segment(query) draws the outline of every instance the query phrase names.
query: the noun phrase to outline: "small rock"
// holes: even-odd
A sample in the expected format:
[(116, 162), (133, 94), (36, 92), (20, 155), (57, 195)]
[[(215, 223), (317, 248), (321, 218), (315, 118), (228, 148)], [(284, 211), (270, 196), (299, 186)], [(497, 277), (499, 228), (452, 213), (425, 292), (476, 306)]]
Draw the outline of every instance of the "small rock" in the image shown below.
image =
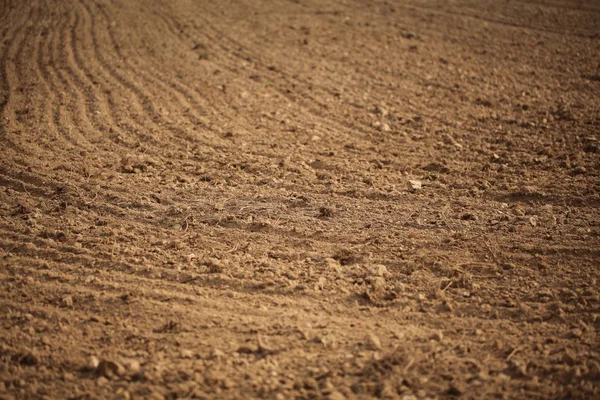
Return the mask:
[(407, 394), (403, 394), (401, 398), (399, 399), (404, 400), (418, 400), (418, 397), (413, 394), (409, 394), (411, 393)]
[(129, 374), (133, 375), (139, 372), (141, 368), (141, 365), (139, 361), (134, 359), (123, 359), (121, 360), (122, 362), (124, 367), (127, 371)]
[(417, 191), (422, 189), (422, 182), (418, 180), (409, 180), (407, 183), (407, 188), (411, 191)]
[(193, 358), (193, 354), (194, 355), (192, 351), (187, 349), (185, 349), (181, 351), (181, 358), (188, 359), (189, 359)]
[(389, 132), (391, 131), (391, 127), (388, 124), (384, 123), (380, 126), (381, 131), (385, 132)]
[(108, 384), (109, 382), (110, 381), (106, 378), (102, 376), (99, 376), (96, 381), (98, 386), (104, 386)]
[(148, 397), (146, 397), (147, 399), (152, 400), (164, 400), (165, 398), (165, 396), (161, 393), (155, 390), (153, 391), (152, 391)]
[(365, 338), (365, 343), (367, 347), (371, 350), (377, 351), (382, 349), (382, 346), (381, 341), (378, 336), (373, 333), (374, 332), (368, 332)]
[(119, 364), (115, 362), (108, 360), (101, 360), (96, 368), (96, 372), (97, 376), (106, 378), (107, 379), (112, 379), (113, 377), (117, 377), (123, 375), (125, 371), (123, 367)]
[(88, 368), (93, 369), (91, 370), (96, 370), (100, 362), (97, 357), (93, 356), (90, 356), (88, 360)]
[(336, 390), (333, 384), (329, 378), (326, 378), (321, 385), (321, 389), (322, 393), (327, 394), (331, 393)]
[(389, 113), (388, 109), (383, 106), (379, 105), (376, 105), (373, 110), (375, 114), (382, 115), (380, 116), (385, 117), (390, 114)]

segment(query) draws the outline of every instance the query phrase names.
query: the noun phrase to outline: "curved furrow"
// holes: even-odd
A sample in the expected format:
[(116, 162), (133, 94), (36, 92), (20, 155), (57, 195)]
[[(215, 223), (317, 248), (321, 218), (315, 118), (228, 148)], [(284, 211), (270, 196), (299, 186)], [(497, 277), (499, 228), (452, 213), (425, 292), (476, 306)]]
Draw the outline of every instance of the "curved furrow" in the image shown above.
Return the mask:
[[(208, 297), (198, 297), (198, 287), (204, 290), (220, 289), (234, 285), (241, 292), (255, 289), (261, 283), (250, 279), (239, 279), (230, 277), (212, 276), (208, 274), (191, 276), (172, 270), (161, 274), (153, 269), (149, 270), (140, 268), (139, 274), (132, 275), (122, 271), (110, 268), (110, 264), (94, 265), (94, 272), (101, 268), (110, 273), (110, 280), (103, 279), (103, 274), (89, 275), (88, 269), (61, 262), (52, 262), (52, 268), (48, 270), (48, 265), (33, 257), (25, 255), (18, 255), (20, 266), (13, 269), (14, 272), (35, 278), (29, 288), (35, 290), (39, 287), (43, 288), (40, 292), (53, 292), (45, 290), (49, 285), (62, 287), (65, 294), (70, 294), (77, 298), (89, 298), (90, 294), (116, 298), (112, 293), (120, 295), (126, 292), (136, 298), (142, 298), (153, 303), (152, 308), (159, 306), (171, 308), (173, 304), (202, 304), (206, 306), (214, 302)], [(214, 307), (223, 308), (222, 303), (213, 303)], [(7, 275), (1, 274), (0, 281), (7, 279)], [(201, 307), (202, 316), (206, 317), (205, 308)], [(231, 309), (239, 310), (239, 306)], [(165, 305), (165, 299), (170, 303)], [(4, 299), (0, 302), (11, 301)], [(253, 297), (258, 296), (253, 292)], [(72, 314), (73, 310), (68, 311)]]
[[(35, 62), (35, 73), (39, 82), (43, 92), (43, 96), (37, 107), (40, 111), (40, 124), (45, 128), (40, 135), (40, 141), (46, 144), (52, 141), (56, 141), (58, 133), (58, 127), (55, 126), (53, 117), (54, 113), (53, 109), (57, 106), (57, 98), (51, 82), (51, 79), (46, 68), (47, 63), (44, 62), (44, 56), (43, 49), (49, 47), (48, 43), (55, 29), (48, 27), (43, 24), (39, 33), (35, 35), (33, 55), (31, 61)], [(44, 11), (50, 15), (50, 10), (48, 4), (48, 0), (46, 0)]]
[[(252, 58), (254, 64), (261, 68), (260, 72), (268, 76), (275, 82), (283, 79), (284, 87), (273, 87), (278, 93), (289, 101), (298, 105), (308, 113), (325, 121), (325, 126), (330, 126), (332, 122), (337, 125), (338, 129), (343, 128), (342, 130), (352, 134), (358, 131), (366, 135), (372, 134), (373, 130), (366, 129), (364, 125), (355, 124), (345, 119), (333, 118), (321, 110), (328, 108), (327, 104), (320, 101), (308, 92), (299, 93), (299, 97), (307, 104), (300, 104), (297, 96), (292, 96), (287, 92), (286, 87), (294, 86), (297, 92), (298, 86), (303, 87), (315, 86), (313, 83), (292, 75), (282, 70), (278, 72), (269, 67), (271, 63), (263, 61), (261, 55), (253, 52), (240, 42), (234, 39), (221, 29), (217, 28), (208, 18), (198, 15), (198, 18), (202, 19), (203, 27), (212, 30), (214, 34), (209, 34), (203, 31), (203, 34), (208, 36), (213, 43), (217, 43), (224, 51), (225, 54), (234, 54), (228, 58), (228, 65), (237, 64), (236, 60)], [(336, 92), (328, 86), (316, 86), (334, 98)], [(334, 82), (330, 87), (337, 87), (344, 86), (342, 80)], [(219, 20), (218, 15), (212, 14), (215, 20)], [(197, 29), (197, 24), (190, 25)], [(318, 108), (312, 106), (317, 104)], [(229, 41), (229, 46), (225, 43)]]
[[(0, 307), (7, 307), (14, 311), (20, 310), (24, 313), (31, 313), (44, 316), (43, 321), (50, 319), (70, 321), (75, 320), (86, 321), (90, 319), (90, 308), (94, 309), (94, 315), (106, 318), (113, 318), (115, 310), (111, 306), (113, 301), (122, 298), (123, 294), (131, 294), (135, 307), (128, 312), (133, 315), (142, 314), (150, 321), (164, 321), (166, 316), (177, 319), (184, 313), (190, 321), (205, 321), (212, 318), (218, 318), (230, 321), (238, 321), (241, 314), (248, 318), (265, 318), (264, 314), (257, 305), (269, 301), (269, 296), (258, 294), (247, 284), (240, 288), (240, 292), (252, 290), (252, 297), (233, 301), (230, 297), (227, 302), (219, 301), (217, 292), (213, 294), (213, 289), (225, 289), (233, 283), (217, 278), (211, 280), (215, 283), (204, 285), (163, 283), (155, 280), (124, 281), (120, 282), (118, 273), (110, 273), (117, 280), (114, 284), (95, 277), (90, 283), (46, 272), (48, 279), (34, 281), (28, 294), (34, 294), (37, 299), (47, 299), (43, 302), (30, 304), (26, 308), (22, 301), (11, 298), (0, 299)], [(78, 311), (78, 308), (65, 308), (60, 301), (60, 292), (64, 295), (70, 294), (77, 300), (93, 298), (102, 300), (106, 307), (101, 307), (89, 301), (81, 305), (87, 309)], [(50, 290), (56, 297), (49, 299), (45, 296), (52, 283), (61, 287), (58, 291)], [(3, 273), (0, 277), (0, 281), (9, 281), (11, 276)], [(41, 270), (36, 276), (42, 277), (43, 272)], [(122, 329), (129, 329), (126, 323)], [(199, 294), (198, 287), (202, 287)]]
[[(205, 17), (197, 16), (203, 20), (204, 26), (216, 32), (211, 38), (214, 43), (218, 43), (228, 54), (232, 54), (239, 59), (251, 58), (256, 65), (260, 67), (262, 73), (270, 77), (274, 83), (283, 80), (284, 86), (278, 85), (273, 89), (289, 101), (296, 104), (307, 113), (316, 117), (324, 122), (323, 126), (328, 127), (334, 125), (338, 131), (344, 132), (355, 137), (355, 132), (361, 132), (368, 140), (376, 130), (369, 128), (362, 124), (357, 124), (345, 119), (337, 118), (326, 111), (329, 106), (313, 96), (306, 90), (295, 96), (289, 94), (285, 87), (294, 86), (297, 93), (300, 87), (315, 87), (314, 83), (294, 76), (285, 70), (275, 71), (268, 67), (271, 63), (263, 61), (261, 55), (253, 52), (240, 42), (234, 39), (223, 30), (218, 28)], [(343, 81), (339, 80), (328, 86), (315, 86), (333, 97), (337, 94), (331, 87), (340, 87), (345, 85)], [(362, 69), (361, 74), (375, 79), (375, 75), (370, 74)], [(219, 15), (213, 14), (215, 20), (219, 19)], [(227, 64), (236, 63), (233, 58)], [(194, 23), (190, 25), (198, 29)], [(325, 130), (330, 137), (331, 132)], [(229, 46), (225, 45), (228, 40)]]
[[(205, 114), (209, 118), (226, 118), (225, 126), (235, 121), (239, 122), (239, 115), (230, 115), (230, 105), (226, 101), (222, 101), (220, 106), (216, 105), (215, 100), (203, 95), (194, 88), (188, 85), (182, 80), (172, 76), (172, 69), (167, 72), (161, 71), (168, 65), (154, 60), (154, 48), (150, 47), (146, 41), (142, 41), (140, 47), (144, 47), (148, 50), (147, 54), (143, 54), (138, 48), (138, 46), (132, 43), (132, 47), (139, 56), (139, 61), (146, 61), (140, 72), (149, 71), (145, 76), (147, 77), (158, 76), (158, 82), (168, 87), (181, 95), (185, 101), (191, 105), (191, 110), (202, 110), (206, 111), (196, 118), (188, 118), (195, 125), (201, 125), (210, 130), (216, 129), (220, 132), (222, 124), (218, 126), (208, 126), (203, 117)], [(162, 25), (166, 26), (169, 31), (176, 37), (181, 36), (173, 27), (173, 23), (160, 12), (153, 10), (153, 14), (162, 21)], [(104, 7), (99, 6), (100, 9), (105, 12), (108, 29), (112, 33), (111, 25), (109, 23), (115, 16), (109, 16)], [(197, 75), (194, 80), (206, 87), (210, 87), (210, 82)], [(182, 52), (189, 51), (194, 45), (183, 44), (180, 48)], [(211, 135), (210, 139), (213, 144), (215, 139), (220, 139), (220, 136)], [(149, 35), (155, 35), (154, 30), (147, 27), (146, 28)], [(208, 109), (212, 113), (207, 113)]]
[(112, 140), (116, 143), (129, 148), (139, 147), (141, 141), (147, 142), (156, 140), (152, 133), (161, 129), (153, 123), (143, 116), (147, 114), (137, 94), (129, 88), (132, 84), (124, 80), (106, 60), (102, 55), (100, 43), (103, 41), (98, 37), (95, 16), (81, 1), (76, 1), (82, 12), (82, 25), (85, 29), (79, 38), (84, 52), (91, 56), (85, 60), (81, 60), (81, 68), (86, 71), (88, 78), (95, 84), (102, 85), (103, 91), (106, 95), (106, 103), (108, 107), (110, 118), (114, 123), (113, 132), (109, 131)]
[(114, 272), (120, 272), (132, 276), (138, 276), (143, 271), (142, 267), (136, 266), (130, 263), (119, 261), (112, 254), (99, 252), (93, 252), (93, 256), (89, 256), (81, 253), (81, 250), (77, 248), (59, 245), (49, 243), (48, 246), (41, 247), (28, 241), (26, 242), (11, 240), (0, 238), (0, 247), (15, 257), (27, 257), (34, 252), (38, 260), (59, 261), (72, 265), (85, 268), (92, 268), (96, 269), (100, 268)]
[[(238, 121), (240, 116), (230, 115), (229, 104), (225, 101), (221, 101), (218, 106), (218, 99), (207, 97), (200, 92), (194, 87), (189, 85), (181, 80), (172, 78), (168, 81), (173, 88), (184, 95), (187, 100), (195, 106), (205, 109), (209, 109), (215, 114), (227, 119), (227, 122)], [(178, 37), (181, 35), (180, 31), (176, 31), (172, 26), (173, 22), (162, 13), (158, 11), (154, 10), (154, 14), (160, 19), (165, 26)], [(164, 73), (160, 72), (160, 68), (164, 68), (164, 64), (154, 62), (155, 67), (153, 70), (164, 79), (168, 79)], [(212, 83), (198, 75), (193, 78), (204, 87), (210, 87)], [(195, 45), (191, 41), (188, 43), (182, 43), (181, 50), (186, 52)], [(145, 47), (150, 51), (153, 50), (144, 42)], [(213, 39), (206, 36), (205, 37), (210, 41)], [(227, 68), (226, 64), (221, 67)]]
[[(191, 36), (185, 33), (185, 31), (178, 23), (175, 19), (167, 16), (167, 13), (162, 12), (159, 10), (154, 9), (153, 14), (162, 21), (164, 26), (172, 33), (173, 37), (178, 38), (177, 42), (183, 42), (180, 38), (182, 35), (186, 37), (188, 41), (187, 43), (182, 43), (181, 50), (188, 50), (196, 44)], [(201, 93), (194, 88), (188, 86), (188, 92), (192, 96), (197, 98), (204, 99)], [(198, 33), (198, 37), (203, 36), (210, 42), (218, 43), (213, 36), (208, 36), (204, 31)], [(223, 111), (222, 107), (218, 107), (210, 100), (206, 99), (205, 101), (215, 110), (221, 113)], [(201, 82), (207, 86), (208, 82), (200, 78), (196, 78)], [(228, 63), (224, 63), (220, 66), (227, 69), (230, 64)], [(225, 101), (223, 102), (223, 106), (227, 109)], [(182, 83), (184, 88), (188, 85)], [(232, 60), (234, 58), (228, 58), (228, 60)], [(227, 52), (224, 54), (228, 54), (228, 50)]]
[[(180, 48), (182, 52), (190, 50), (194, 45), (198, 43), (198, 37), (205, 37), (209, 43), (214, 43), (224, 51), (219, 54), (225, 60), (221, 62), (215, 62), (222, 68), (228, 71), (234, 75), (239, 75), (239, 71), (233, 66), (239, 65), (240, 57), (230, 56), (229, 53), (236, 52), (220, 43), (219, 37), (212, 36), (204, 30), (198, 30), (196, 35), (193, 36), (186, 32), (178, 21), (167, 13), (154, 8), (152, 11), (168, 28), (171, 33), (178, 39), (176, 42), (180, 43)], [(222, 118), (226, 118), (228, 125), (235, 125), (240, 123), (242, 116), (232, 110), (230, 102), (222, 96), (217, 96), (211, 100), (207, 100), (212, 107)], [(203, 98), (205, 97), (194, 87), (183, 84), (189, 88), (188, 91), (196, 96), (194, 97)], [(210, 83), (199, 77), (194, 78), (209, 88)], [(284, 90), (279, 93), (286, 97), (290, 97)], [(314, 133), (327, 133), (326, 128), (321, 132), (318, 130)], [(179, 38), (185, 36), (185, 41)], [(210, 60), (217, 61), (212, 56)], [(218, 106), (216, 102), (220, 103)]]
[(564, 1), (559, 3), (554, 2), (550, 1), (538, 0), (515, 0), (515, 2), (530, 6), (533, 4), (538, 6), (541, 8), (545, 8), (556, 9), (562, 11), (575, 11), (581, 13), (600, 13), (600, 4), (592, 2), (585, 3), (582, 1), (578, 1), (576, 4), (570, 5)]
[[(255, 64), (261, 67), (261, 72), (271, 77), (274, 82), (282, 79), (282, 74), (269, 69), (269, 64), (262, 61), (260, 56), (248, 51), (247, 47), (228, 36), (225, 32), (217, 28), (205, 17), (195, 15), (202, 20), (203, 27), (213, 30), (214, 34), (207, 33), (204, 28), (199, 32), (197, 26), (193, 25), (197, 33), (208, 38), (210, 42), (216, 45), (223, 50), (220, 55), (224, 57), (224, 61), (220, 64), (222, 68), (226, 69), (233, 73), (239, 73), (233, 66), (238, 65), (240, 60), (252, 59)], [(304, 104), (299, 103), (297, 98), (289, 94), (285, 87), (272, 87), (276, 92), (287, 100), (297, 105), (308, 114), (318, 118), (322, 121), (323, 128), (314, 132), (331, 136), (332, 132), (324, 127), (335, 125), (338, 131), (355, 136), (355, 132), (358, 131), (368, 136), (373, 133), (361, 125), (354, 124), (349, 121), (330, 117), (322, 109), (327, 106), (306, 92), (301, 95)], [(156, 13), (170, 23), (172, 32), (179, 32), (178, 36), (184, 35), (189, 41), (189, 46), (193, 46), (192, 36), (184, 30), (178, 22), (164, 13)], [(300, 84), (307, 87), (313, 84), (298, 78), (289, 79), (290, 74), (286, 74), (289, 78), (283, 78), (287, 86)], [(315, 104), (321, 107), (316, 109)], [(224, 104), (225, 110), (228, 105)], [(229, 46), (225, 43), (229, 41)], [(329, 92), (333, 96), (333, 91)]]
[[(37, 167), (42, 167), (38, 169), (31, 168), (30, 163), (21, 163), (18, 159), (9, 165), (5, 166), (0, 165), (0, 179), (7, 181), (6, 185), (11, 187), (15, 190), (29, 194), (35, 193), (37, 197), (41, 197), (47, 200), (51, 199), (53, 195), (56, 195), (65, 185), (57, 175), (57, 169), (48, 169), (49, 165), (45, 159), (39, 158)], [(48, 151), (54, 154), (58, 151), (60, 146), (55, 145), (47, 149), (43, 149), (42, 152)], [(71, 169), (79, 174), (81, 168), (78, 166)], [(67, 157), (62, 156), (66, 162), (70, 162)]]
[(103, 117), (108, 119), (108, 136), (113, 143), (129, 149), (138, 147), (139, 143), (136, 139), (146, 142), (156, 142), (152, 132), (156, 129), (150, 129), (138, 123), (131, 118), (129, 110), (132, 102), (126, 102), (128, 106), (122, 106), (120, 93), (115, 93), (115, 86), (110, 82), (114, 79), (104, 70), (99, 60), (98, 51), (94, 34), (95, 25), (93, 16), (79, 7), (80, 13), (81, 30), (73, 32), (75, 45), (73, 49), (75, 59), (79, 69), (83, 71), (87, 79), (93, 87), (97, 87), (102, 100), (99, 116), (100, 122)]
[[(365, 126), (356, 124), (346, 119), (341, 119), (331, 116), (325, 111), (328, 107), (327, 104), (314, 97), (307, 90), (297, 96), (290, 95), (285, 87), (295, 86), (297, 91), (298, 86), (305, 87), (315, 86), (314, 84), (297, 77), (292, 77), (292, 74), (281, 69), (280, 72), (272, 71), (269, 67), (272, 63), (264, 62), (262, 56), (248, 49), (248, 47), (232, 38), (225, 32), (218, 28), (205, 17), (200, 16), (205, 26), (215, 32), (214, 35), (203, 33), (222, 48), (225, 54), (233, 54), (228, 59), (227, 65), (235, 65), (241, 60), (251, 58), (254, 64), (259, 67), (261, 73), (266, 75), (274, 82), (283, 81), (284, 85), (273, 86), (273, 89), (287, 100), (295, 104), (308, 114), (323, 120), (323, 126), (335, 126), (335, 132), (344, 132), (355, 137), (355, 133), (359, 132), (367, 136), (371, 135), (373, 131), (365, 128)], [(333, 89), (324, 86), (319, 88), (333, 97), (335, 93)], [(330, 87), (338, 87), (343, 86), (343, 81), (338, 81)], [(328, 136), (332, 135), (330, 131), (326, 130)], [(214, 19), (218, 20), (218, 17), (213, 15)], [(229, 46), (225, 43), (229, 41)]]
[[(572, 31), (560, 30), (550, 28), (533, 26), (511, 21), (502, 16), (496, 16), (492, 14), (485, 14), (476, 9), (472, 10), (467, 7), (462, 7), (460, 11), (455, 11), (451, 8), (446, 9), (436, 6), (419, 3), (411, 2), (409, 6), (419, 9), (434, 13), (451, 16), (473, 19), (496, 25), (529, 32), (551, 34), (563, 38), (566, 36), (577, 38), (592, 39), (596, 39), (596, 34), (589, 34)], [(591, 12), (591, 9), (584, 12)]]
[[(109, 101), (96, 88), (94, 84), (94, 76), (85, 63), (78, 48), (78, 42), (82, 42), (77, 35), (79, 26), (83, 28), (83, 36), (85, 36), (85, 15), (81, 15), (79, 7), (74, 13), (74, 23), (70, 25), (70, 29), (66, 40), (67, 44), (64, 48), (64, 57), (68, 62), (69, 73), (67, 79), (73, 80), (75, 89), (80, 93), (82, 99), (86, 97), (82, 102), (85, 108), (85, 115), (89, 123), (89, 131), (95, 132), (94, 143), (98, 143), (107, 139), (107, 134), (110, 139), (109, 144), (115, 143), (126, 148), (134, 148), (139, 146), (139, 142), (135, 141), (131, 143), (122, 139), (127, 134), (146, 141), (153, 140), (150, 135), (140, 133), (144, 126), (135, 127), (127, 123), (118, 124), (114, 121)], [(104, 97), (103, 101), (99, 101), (99, 97)], [(123, 130), (119, 125), (123, 126)]]
[(68, 23), (68, 19), (62, 9), (54, 9), (54, 13), (58, 16), (55, 20), (55, 25), (49, 29), (49, 37), (47, 43), (43, 48), (40, 56), (43, 64), (44, 76), (55, 98), (54, 107), (52, 111), (52, 122), (56, 130), (55, 140), (62, 142), (64, 146), (56, 146), (55, 151), (66, 151), (71, 159), (76, 154), (72, 151), (80, 146), (76, 137), (71, 132), (71, 127), (75, 121), (72, 121), (72, 113), (69, 113), (71, 94), (68, 83), (65, 82), (61, 68), (64, 64), (64, 60), (61, 59), (61, 49), (64, 45), (61, 35), (63, 34), (64, 28)]
[[(13, 94), (15, 81), (14, 76), (16, 72), (9, 68), (9, 64), (13, 64), (14, 57), (14, 53), (19, 51), (27, 37), (27, 33), (23, 34), (26, 29), (26, 25), (33, 13), (33, 9), (31, 7), (28, 14), (18, 23), (13, 23), (12, 26), (18, 26), (13, 32), (7, 32), (4, 42), (9, 44), (4, 46), (3, 53), (0, 57), (0, 78), (2, 89), (0, 92), (0, 122), (0, 138), (4, 144), (3, 151), (7, 151), (11, 148), (15, 147), (15, 143), (9, 138), (7, 130), (13, 128), (12, 123), (14, 119), (14, 110), (7, 110)], [(15, 7), (15, 14), (19, 11)], [(13, 17), (18, 19), (18, 15)]]
[[(156, 107), (148, 93), (141, 89), (134, 79), (129, 79), (124, 76), (125, 72), (121, 73), (109, 63), (102, 54), (102, 46), (99, 44), (101, 40), (97, 30), (99, 29), (106, 35), (107, 28), (98, 28), (93, 17), (96, 14), (91, 10), (90, 6), (86, 4), (84, 0), (79, 1), (90, 17), (92, 22), (92, 38), (97, 51), (98, 59), (102, 67), (116, 83), (131, 94), (135, 100), (136, 106), (139, 107), (138, 123), (143, 124), (151, 123), (150, 125), (162, 131), (167, 130), (172, 134), (171, 139), (175, 139), (185, 137), (185, 130), (178, 126), (164, 119)], [(122, 60), (119, 60), (119, 64), (122, 64)]]
[(71, 112), (71, 119), (73, 123), (73, 139), (78, 147), (86, 149), (95, 149), (95, 145), (90, 142), (89, 134), (96, 131), (90, 119), (90, 115), (89, 106), (84, 96), (81, 83), (77, 80), (77, 75), (72, 67), (72, 59), (69, 49), (73, 46), (70, 33), (77, 21), (77, 16), (72, 9), (67, 10), (68, 18), (61, 26), (59, 30), (59, 42), (57, 58), (61, 60), (60, 68), (56, 65), (56, 74), (63, 86), (70, 95), (69, 109)]
[[(37, 238), (32, 240), (30, 236), (24, 235), (13, 235), (10, 229), (4, 228), (0, 230), (0, 249), (3, 249), (13, 257), (28, 259), (33, 253), (35, 257), (30, 260), (36, 263), (51, 262), (56, 265), (57, 260), (69, 270), (69, 266), (75, 266), (82, 275), (87, 276), (88, 271), (105, 271), (114, 274), (127, 281), (141, 280), (176, 288), (181, 281), (190, 280), (190, 275), (174, 269), (161, 266), (163, 261), (140, 265), (131, 262), (117, 261), (125, 255), (116, 255), (60, 244), (52, 239)], [(199, 274), (192, 274), (194, 282), (208, 281), (210, 277), (204, 277)], [(124, 257), (132, 257), (130, 254)]]
[[(93, 125), (98, 132), (100, 139), (110, 139), (108, 148), (115, 143), (126, 148), (136, 147), (136, 144), (126, 143), (121, 139), (127, 135), (138, 138), (140, 130), (145, 128), (138, 126), (134, 126), (128, 122), (122, 122), (126, 119), (118, 110), (120, 109), (107, 94), (111, 90), (111, 86), (103, 87), (97, 76), (87, 64), (84, 54), (95, 50), (91, 40), (91, 24), (86, 13), (77, 8), (76, 13), (76, 22), (70, 31), (70, 45), (68, 49), (68, 58), (72, 65), (73, 71), (73, 77), (76, 81), (78, 86), (87, 94), (88, 111)], [(142, 139), (146, 141), (152, 140), (151, 135), (142, 135)], [(115, 117), (120, 117), (121, 122), (115, 121)], [(95, 53), (92, 58), (96, 58)]]
[[(78, 43), (84, 42), (78, 36), (78, 31), (86, 32), (85, 17), (76, 11), (75, 14), (75, 22), (71, 27), (69, 34), (69, 44), (67, 54), (68, 59), (72, 65), (72, 76), (81, 90), (87, 93), (87, 105), (91, 120), (97, 130), (102, 133), (120, 129), (116, 125), (108, 108), (108, 102), (102, 90), (96, 89), (97, 84), (94, 80), (94, 75), (87, 67), (83, 57), (79, 51)], [(101, 115), (109, 121), (107, 121), (100, 117)]]
[[(207, 87), (211, 87), (211, 82), (198, 75), (194, 77), (195, 87), (188, 84), (181, 80), (174, 77), (169, 77), (168, 72), (163, 72), (161, 69), (165, 67), (164, 63), (152, 61), (153, 67), (150, 67), (150, 71), (158, 77), (174, 90), (180, 93), (186, 101), (191, 104), (193, 110), (202, 110), (206, 111), (202, 115), (208, 117), (208, 125), (204, 119), (196, 118), (191, 122), (209, 129), (221, 131), (220, 127), (227, 126), (240, 121), (240, 116), (232, 114), (230, 105), (227, 101), (221, 100), (217, 97), (209, 97), (196, 89), (197, 86)], [(226, 120), (216, 126), (209, 125), (216, 118), (222, 118)], [(221, 136), (216, 136), (212, 135), (209, 139), (214, 145), (214, 140), (219, 140)], [(142, 44), (150, 53), (153, 49), (146, 43)], [(192, 48), (192, 45), (188, 46), (185, 45), (180, 48), (184, 51)], [(165, 17), (159, 15), (165, 26), (167, 25)], [(153, 60), (152, 56), (144, 56), (148, 60)], [(142, 53), (138, 51), (142, 60)], [(227, 68), (224, 64), (222, 68)]]
[[(43, 18), (46, 14), (39, 3), (34, 3), (31, 9), (31, 13), (28, 18), (26, 33), (26, 38), (35, 38), (31, 40), (27, 40), (11, 58), (16, 68), (16, 78), (15, 85), (18, 89), (18, 99), (15, 103), (15, 112), (16, 131), (19, 135), (20, 144), (16, 145), (19, 149), (19, 154), (13, 161), (14, 165), (20, 165), (28, 169), (33, 165), (38, 165), (44, 159), (43, 155), (48, 147), (53, 147), (48, 144), (47, 135), (47, 127), (42, 124), (48, 121), (48, 98), (35, 89), (45, 86), (40, 77), (36, 60), (38, 56)], [(32, 154), (25, 160), (22, 156)]]
[[(75, 22), (71, 27), (69, 34), (69, 45), (66, 49), (66, 54), (67, 58), (71, 64), (71, 77), (86, 97), (86, 109), (92, 125), (97, 133), (95, 140), (105, 140), (112, 136), (112, 140), (108, 141), (109, 144), (116, 144), (123, 145), (122, 140), (114, 140), (115, 138), (122, 137), (127, 133), (131, 134), (136, 132), (136, 128), (128, 124), (124, 125), (125, 131), (115, 122), (113, 114), (106, 95), (106, 90), (98, 90), (99, 82), (95, 79), (94, 74), (86, 64), (79, 48), (79, 44), (85, 45), (84, 39), (86, 32), (89, 32), (89, 27), (85, 13), (80, 13), (78, 8), (75, 12)], [(132, 148), (131, 144), (123, 147)], [(148, 136), (143, 138), (147, 140)], [(81, 36), (77, 35), (81, 32)]]
[[(110, 22), (114, 20), (114, 16), (109, 15), (105, 7), (94, 1), (94, 3), (106, 21), (108, 33), (114, 48), (119, 57), (127, 63), (149, 83), (161, 86), (165, 92), (170, 92), (171, 96), (181, 107), (190, 109), (193, 113), (191, 122), (196, 125), (201, 125), (207, 129), (206, 123), (197, 117), (208, 117), (206, 100), (203, 105), (196, 99), (192, 97), (186, 89), (182, 87), (180, 83), (169, 77), (168, 77), (156, 68), (156, 62), (147, 61), (154, 58), (141, 53), (138, 46), (129, 39), (130, 36), (122, 38), (129, 41), (130, 48), (137, 53), (137, 57), (130, 58), (123, 55), (117, 40), (115, 30)], [(146, 37), (153, 35), (156, 30), (144, 25), (146, 29)], [(151, 50), (148, 46), (147, 41), (143, 41), (144, 45)]]
[[(163, 303), (167, 297), (170, 303), (174, 302), (188, 305), (195, 302), (195, 293), (192, 286), (178, 283), (177, 281), (166, 281), (139, 276), (132, 279), (128, 277), (124, 278), (114, 271), (110, 271), (112, 277), (110, 281), (94, 276), (91, 280), (89, 275), (82, 275), (81, 271), (73, 271), (73, 268), (60, 268), (61, 264), (57, 263), (52, 265), (52, 270), (45, 269), (44, 266), (31, 266), (35, 259), (22, 257), (19, 261), (24, 265), (18, 269), (18, 273), (35, 278), (28, 290), (38, 292), (41, 298), (43, 293), (54, 290), (47, 290), (52, 288), (59, 292), (72, 295), (76, 298), (88, 298), (92, 296), (97, 297), (99, 292), (101, 297), (108, 299), (116, 299), (126, 293), (138, 299), (142, 298), (155, 304)], [(10, 277), (2, 274), (0, 280), (5, 280)], [(72, 310), (66, 311), (71, 317), (75, 314)], [(7, 299), (3, 299), (3, 303), (7, 304)], [(61, 308), (56, 308), (59, 313)]]
[(23, 86), (39, 89), (27, 91), (27, 98), (26, 103), (28, 108), (27, 129), (27, 135), (31, 138), (28, 142), (28, 147), (35, 156), (28, 161), (37, 165), (41, 161), (47, 161), (49, 157), (43, 156), (52, 148), (52, 154), (56, 150), (55, 146), (48, 142), (48, 128), (58, 131), (54, 124), (54, 112), (50, 110), (53, 103), (54, 97), (47, 80), (43, 76), (38, 63), (41, 53), (39, 48), (45, 44), (42, 40), (43, 34), (48, 32), (44, 30), (45, 17), (49, 12), (40, 2), (36, 2), (34, 9), (36, 10), (32, 19), (32, 23), (35, 28), (29, 35), (34, 40), (29, 40), (25, 50), (15, 60), (21, 73), (19, 78)]
[(42, 199), (47, 198), (48, 192), (41, 187), (31, 183), (26, 182), (22, 180), (15, 178), (15, 175), (0, 170), (0, 187), (10, 188), (16, 192), (24, 193), (25, 194)]

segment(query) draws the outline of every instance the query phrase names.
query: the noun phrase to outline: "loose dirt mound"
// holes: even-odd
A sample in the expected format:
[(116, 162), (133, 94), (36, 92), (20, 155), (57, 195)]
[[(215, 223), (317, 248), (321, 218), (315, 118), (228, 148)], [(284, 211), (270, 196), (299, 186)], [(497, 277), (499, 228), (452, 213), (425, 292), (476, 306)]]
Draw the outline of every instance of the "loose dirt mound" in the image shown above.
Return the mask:
[(600, 215), (600, 6), (591, 1), (497, 1), (169, 0), (5, 0), (0, 3), (0, 291), (0, 398), (324, 398), (337, 399), (512, 398), (600, 398), (599, 310)]

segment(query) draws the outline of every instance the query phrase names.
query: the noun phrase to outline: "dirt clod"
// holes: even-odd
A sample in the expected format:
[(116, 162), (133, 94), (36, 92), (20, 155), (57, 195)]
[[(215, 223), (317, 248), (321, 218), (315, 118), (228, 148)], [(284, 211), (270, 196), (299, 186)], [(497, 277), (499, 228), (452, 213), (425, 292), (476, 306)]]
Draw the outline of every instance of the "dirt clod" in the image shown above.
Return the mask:
[(120, 364), (116, 362), (104, 359), (99, 361), (98, 365), (95, 370), (97, 377), (103, 377), (110, 380), (111, 379), (117, 378), (123, 375), (125, 371), (124, 367)]

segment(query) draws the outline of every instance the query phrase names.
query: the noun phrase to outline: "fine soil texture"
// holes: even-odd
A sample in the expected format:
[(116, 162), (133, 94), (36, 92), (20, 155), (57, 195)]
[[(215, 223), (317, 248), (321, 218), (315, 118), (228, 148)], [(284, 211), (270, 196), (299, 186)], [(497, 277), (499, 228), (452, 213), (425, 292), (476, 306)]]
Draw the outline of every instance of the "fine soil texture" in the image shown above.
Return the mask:
[(600, 2), (569, 0), (0, 0), (0, 399), (372, 399), (599, 399), (600, 387)]

